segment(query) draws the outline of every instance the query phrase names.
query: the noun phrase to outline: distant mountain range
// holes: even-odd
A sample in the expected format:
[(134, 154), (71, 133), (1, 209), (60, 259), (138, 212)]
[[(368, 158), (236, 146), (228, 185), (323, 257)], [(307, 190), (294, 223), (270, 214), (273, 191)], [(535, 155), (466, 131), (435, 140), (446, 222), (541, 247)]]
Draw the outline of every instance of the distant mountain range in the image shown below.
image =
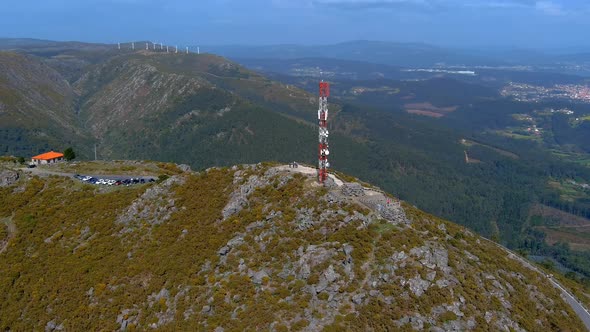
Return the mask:
[[(201, 50), (233, 59), (273, 59), (328, 58), (356, 61), (401, 67), (456, 66), (502, 66), (525, 65), (542, 65), (566, 63), (590, 63), (590, 50), (583, 48), (578, 48), (559, 51), (551, 50), (545, 51), (526, 49), (488, 48), (477, 49), (445, 47), (419, 43), (407, 43), (358, 40), (334, 44), (314, 45), (298, 45), (294, 44), (272, 45), (202, 45)], [(22, 38), (0, 38), (0, 49), (21, 49), (33, 52), (36, 48), (47, 50), (53, 47), (60, 48), (104, 50), (112, 48), (112, 45), (80, 42), (58, 42), (45, 40)], [(147, 41), (136, 41), (137, 46), (142, 45)], [(191, 48), (196, 49), (196, 45)]]
[(287, 59), (310, 58), (318, 57), (367, 62), (402, 67), (418, 67), (442, 65), (447, 66), (498, 66), (555, 64), (562, 62), (590, 62), (590, 54), (583, 52), (568, 54), (560, 54), (548, 53), (532, 50), (504, 50), (500, 49), (484, 50), (478, 50), (440, 47), (426, 44), (367, 41), (353, 41), (336, 44), (305, 46), (300, 45), (236, 46), (208, 46), (203, 49), (231, 58)]
[(205, 49), (221, 55), (232, 58), (250, 58), (289, 59), (319, 57), (368, 62), (395, 66), (408, 67), (433, 66), (437, 64), (456, 65), (469, 65), (488, 64), (499, 65), (508, 63), (483, 56), (473, 56), (465, 52), (424, 44), (416, 44), (366, 41), (353, 41), (339, 44), (306, 46), (293, 45), (255, 46), (209, 46)]

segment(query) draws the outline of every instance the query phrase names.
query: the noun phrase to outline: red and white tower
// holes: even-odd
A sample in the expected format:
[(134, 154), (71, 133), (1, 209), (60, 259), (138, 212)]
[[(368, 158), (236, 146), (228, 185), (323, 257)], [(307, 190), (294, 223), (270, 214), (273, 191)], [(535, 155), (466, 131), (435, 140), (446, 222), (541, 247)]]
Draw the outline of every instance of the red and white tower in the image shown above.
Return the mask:
[(318, 174), (318, 179), (320, 183), (324, 183), (328, 175), (327, 170), (330, 166), (328, 161), (329, 151), (328, 138), (329, 134), (327, 126), (328, 112), (329, 83), (323, 81), (319, 83), (319, 108), (318, 112), (319, 128), (319, 147), (318, 151), (319, 155)]

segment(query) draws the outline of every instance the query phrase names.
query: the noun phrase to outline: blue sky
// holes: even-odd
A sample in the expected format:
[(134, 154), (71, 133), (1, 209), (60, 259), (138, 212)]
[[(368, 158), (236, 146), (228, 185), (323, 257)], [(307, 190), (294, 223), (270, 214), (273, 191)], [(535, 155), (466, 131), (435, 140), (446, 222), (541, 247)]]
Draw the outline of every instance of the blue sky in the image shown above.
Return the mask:
[(329, 43), (360, 39), (428, 43), (463, 47), (482, 46), (497, 46), (533, 48), (590, 46), (590, 1), (584, 0), (381, 0), (107, 0), (5, 0), (0, 9), (0, 37), (28, 37), (61, 40), (77, 40), (99, 42), (112, 42), (134, 40), (148, 40), (182, 44), (267, 44), (290, 43), (308, 44)]

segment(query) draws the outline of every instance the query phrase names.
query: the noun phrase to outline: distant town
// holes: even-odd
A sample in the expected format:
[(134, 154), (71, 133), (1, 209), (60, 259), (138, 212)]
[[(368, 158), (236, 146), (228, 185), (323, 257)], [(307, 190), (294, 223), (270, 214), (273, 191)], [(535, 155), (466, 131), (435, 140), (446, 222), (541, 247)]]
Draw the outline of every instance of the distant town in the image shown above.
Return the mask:
[(584, 85), (564, 84), (560, 84), (549, 87), (539, 86), (528, 84), (511, 82), (500, 91), (501, 95), (505, 97), (511, 97), (518, 101), (529, 102), (538, 102), (548, 100), (560, 99), (590, 103), (590, 87)]

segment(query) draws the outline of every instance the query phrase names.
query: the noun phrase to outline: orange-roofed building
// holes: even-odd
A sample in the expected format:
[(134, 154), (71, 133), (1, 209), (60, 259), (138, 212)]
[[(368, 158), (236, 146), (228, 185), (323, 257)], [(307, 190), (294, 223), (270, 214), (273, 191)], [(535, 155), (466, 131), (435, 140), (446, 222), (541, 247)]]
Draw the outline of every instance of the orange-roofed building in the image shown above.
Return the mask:
[(49, 152), (32, 157), (32, 163), (37, 165), (46, 164), (50, 164), (60, 162), (64, 160), (64, 154), (62, 153), (52, 151), (50, 152)]

